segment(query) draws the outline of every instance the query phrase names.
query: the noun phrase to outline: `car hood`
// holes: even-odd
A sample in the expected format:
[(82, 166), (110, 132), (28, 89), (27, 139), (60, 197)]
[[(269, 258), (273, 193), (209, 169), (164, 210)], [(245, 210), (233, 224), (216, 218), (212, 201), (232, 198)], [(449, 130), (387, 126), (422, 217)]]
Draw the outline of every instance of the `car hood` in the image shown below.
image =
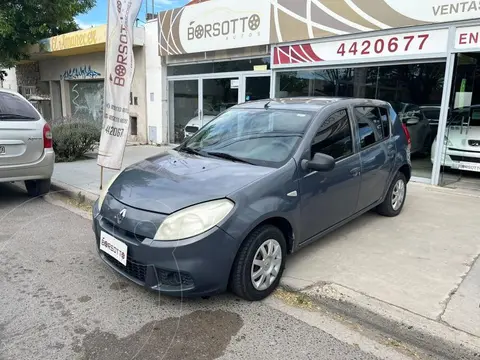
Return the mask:
[(475, 151), (480, 151), (480, 147), (473, 147), (468, 144), (469, 140), (480, 140), (480, 126), (469, 126), (471, 127), (463, 126), (449, 126), (446, 130), (446, 135), (451, 143), (451, 147), (459, 149), (465, 149)]
[(259, 179), (276, 170), (271, 168), (256, 166), (214, 158), (197, 156), (170, 150), (169, 152), (152, 157), (125, 169), (117, 178), (108, 190), (111, 195), (124, 204), (137, 208), (165, 214), (169, 214), (186, 207), (199, 203), (226, 197), (230, 194)]

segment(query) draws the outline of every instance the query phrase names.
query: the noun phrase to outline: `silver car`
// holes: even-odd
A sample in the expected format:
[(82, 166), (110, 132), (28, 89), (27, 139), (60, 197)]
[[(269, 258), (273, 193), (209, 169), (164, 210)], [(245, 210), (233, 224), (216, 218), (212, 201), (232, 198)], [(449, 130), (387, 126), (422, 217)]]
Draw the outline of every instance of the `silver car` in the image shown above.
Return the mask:
[(10, 90), (0, 89), (0, 182), (24, 181), (29, 196), (40, 196), (48, 193), (54, 166), (55, 158), (51, 128), (32, 104), (19, 94)]

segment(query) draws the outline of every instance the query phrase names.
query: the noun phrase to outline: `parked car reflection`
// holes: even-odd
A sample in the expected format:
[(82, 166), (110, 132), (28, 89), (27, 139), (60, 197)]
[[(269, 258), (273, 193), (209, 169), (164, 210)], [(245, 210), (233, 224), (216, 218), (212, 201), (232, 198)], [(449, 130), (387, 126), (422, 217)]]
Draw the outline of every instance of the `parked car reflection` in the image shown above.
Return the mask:
[(409, 132), (411, 137), (411, 154), (427, 154), (431, 144), (431, 136), (432, 132), (429, 123), (429, 121), (420, 107), (420, 106), (412, 104), (400, 102), (391, 102), (392, 106), (397, 113), (403, 124), (407, 126)]

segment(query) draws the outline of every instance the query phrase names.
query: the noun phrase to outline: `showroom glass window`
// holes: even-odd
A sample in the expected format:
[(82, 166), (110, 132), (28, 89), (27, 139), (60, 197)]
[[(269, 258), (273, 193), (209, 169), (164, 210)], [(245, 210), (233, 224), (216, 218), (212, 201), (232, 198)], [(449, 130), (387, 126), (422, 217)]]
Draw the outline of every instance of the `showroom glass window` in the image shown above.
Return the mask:
[(348, 114), (346, 110), (340, 110), (331, 115), (322, 123), (313, 140), (311, 150), (312, 158), (315, 153), (323, 153), (331, 156), (336, 160), (340, 160), (353, 154), (353, 150), (352, 133)]
[[(279, 97), (312, 96), (330, 96), (366, 98), (383, 100), (391, 103), (400, 119), (407, 121), (405, 114), (406, 110), (419, 114), (411, 118), (408, 126), (412, 143), (412, 175), (419, 177), (430, 178), (432, 169), (431, 154), (431, 149), (437, 134), (438, 119), (428, 117), (423, 113), (428, 109), (439, 108), (441, 104), (445, 67), (445, 62), (433, 62), (431, 63), (360, 67), (346, 67), (335, 69), (318, 69), (278, 71), (276, 75), (275, 95)], [(390, 116), (391, 121), (396, 116)]]

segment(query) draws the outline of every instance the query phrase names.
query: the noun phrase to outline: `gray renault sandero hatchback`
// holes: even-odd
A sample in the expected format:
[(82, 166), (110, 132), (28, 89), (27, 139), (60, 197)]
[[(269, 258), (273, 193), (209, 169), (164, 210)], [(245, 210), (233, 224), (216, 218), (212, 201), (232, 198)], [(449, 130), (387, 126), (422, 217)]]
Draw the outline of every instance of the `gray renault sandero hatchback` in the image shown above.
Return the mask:
[(381, 215), (393, 217), (401, 212), (406, 196), (406, 188), (411, 172), (409, 135), (389, 103), (375, 100), (326, 98), (295, 98), (258, 101), (235, 106), (224, 112), (175, 149), (130, 166), (113, 178), (94, 206), (93, 227), (100, 256), (112, 268), (141, 286), (175, 296), (202, 296), (224, 291), (228, 288), (243, 299), (260, 300), (269, 295), (279, 284), (287, 256), (367, 211), (375, 208)]

